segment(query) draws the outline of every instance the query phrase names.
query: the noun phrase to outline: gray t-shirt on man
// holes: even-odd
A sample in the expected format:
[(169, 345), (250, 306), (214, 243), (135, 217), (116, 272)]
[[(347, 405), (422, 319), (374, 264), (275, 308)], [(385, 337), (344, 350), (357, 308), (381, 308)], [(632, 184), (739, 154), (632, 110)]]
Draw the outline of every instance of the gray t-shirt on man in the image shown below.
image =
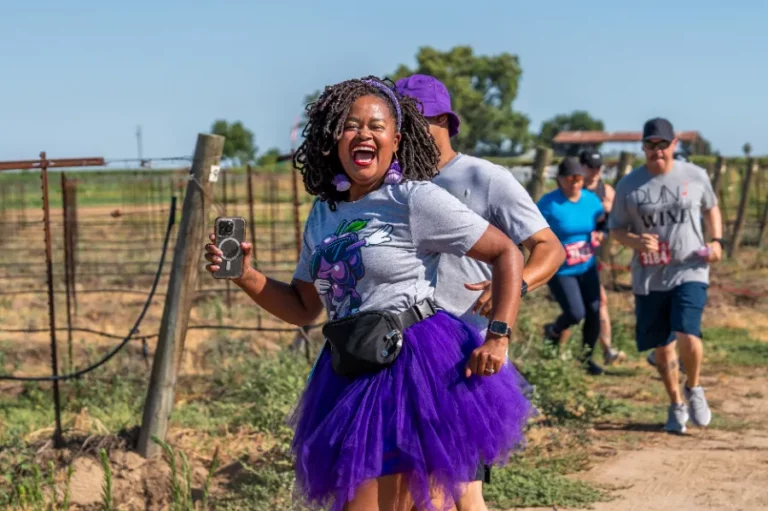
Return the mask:
[[(525, 188), (516, 180), (509, 170), (486, 160), (458, 153), (440, 172), (432, 181), (460, 200), (470, 209), (506, 234), (514, 243), (518, 245), (535, 233), (549, 226)], [(461, 318), (481, 331), (487, 328), (488, 318), (472, 314), (471, 310), (481, 292), (467, 290), (464, 285), (490, 280), (492, 275), (492, 267), (479, 261), (466, 257), (445, 254), (440, 258), (435, 299), (439, 306)]]
[(635, 169), (618, 183), (612, 210), (609, 217), (609, 227), (613, 229), (627, 229), (631, 232), (640, 235), (646, 233), (657, 234), (660, 246), (659, 252), (635, 253), (632, 262), (632, 278), (633, 292), (638, 295), (646, 295), (652, 291), (667, 291), (687, 282), (709, 283), (709, 264), (695, 253), (706, 244), (702, 227), (701, 212), (717, 206), (717, 199), (705, 170), (691, 163), (676, 160), (667, 174), (654, 175), (644, 166)]
[(316, 201), (308, 217), (304, 232), (304, 246), (293, 278), (314, 284), (331, 320), (338, 319), (366, 310), (403, 311), (427, 298), (433, 298), (438, 262), (444, 253), (463, 258), (488, 229), (488, 222), (471, 211), (446, 191), (430, 182), (407, 181), (396, 185), (385, 185), (355, 202), (338, 202), (336, 211), (331, 211), (328, 203)]

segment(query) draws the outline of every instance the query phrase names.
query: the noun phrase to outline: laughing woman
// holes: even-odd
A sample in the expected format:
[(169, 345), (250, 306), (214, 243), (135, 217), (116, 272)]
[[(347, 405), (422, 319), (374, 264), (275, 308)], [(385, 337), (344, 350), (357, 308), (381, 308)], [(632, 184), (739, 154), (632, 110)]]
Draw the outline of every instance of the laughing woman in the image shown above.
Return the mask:
[[(305, 140), (294, 156), (294, 165), (302, 174), (306, 190), (317, 197), (306, 223), (303, 250), (291, 284), (275, 281), (250, 267), (251, 245), (243, 243), (247, 270), (236, 282), (261, 308), (294, 325), (308, 325), (325, 306), (329, 321), (322, 330), (327, 341), (292, 417), (297, 493), (310, 507), (345, 511), (449, 509), (475, 474), (478, 463), (503, 464), (523, 440), (523, 428), (534, 410), (521, 392), (522, 378), (511, 364), (504, 363), (509, 333), (518, 313), (523, 257), (509, 239), (442, 189), (428, 182), (435, 174), (439, 155), (426, 123), (413, 99), (398, 95), (387, 82), (371, 77), (328, 86), (315, 103), (309, 105)], [(493, 265), (494, 320), (484, 340), (473, 328), (436, 307), (432, 300), (437, 264), (441, 253), (465, 255)], [(222, 260), (213, 235), (207, 249), (208, 271), (215, 272)]]

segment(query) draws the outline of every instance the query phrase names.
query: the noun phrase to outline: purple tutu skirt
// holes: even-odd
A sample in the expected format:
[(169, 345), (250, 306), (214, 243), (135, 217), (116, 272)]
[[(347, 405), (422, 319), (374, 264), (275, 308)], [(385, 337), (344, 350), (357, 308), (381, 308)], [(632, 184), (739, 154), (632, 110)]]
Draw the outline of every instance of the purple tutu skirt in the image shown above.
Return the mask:
[(314, 371), (290, 421), (296, 432), (291, 446), (295, 459), (296, 481), (295, 496), (309, 507), (340, 511), (363, 481), (398, 473), (405, 475), (411, 495), (419, 509), (432, 509), (429, 489), (442, 491), (448, 508), (462, 494), (468, 483), (474, 480), (479, 464), (503, 465), (524, 440), (524, 427), (536, 411), (523, 394), (526, 383), (511, 363), (505, 364), (500, 372), (490, 377), (465, 377), (465, 367), (472, 351), (485, 341), (472, 327), (444, 311), (405, 330), (403, 347), (399, 356), (391, 366), (379, 372), (351, 379), (337, 375), (332, 369), (330, 353), (326, 350), (319, 358)]

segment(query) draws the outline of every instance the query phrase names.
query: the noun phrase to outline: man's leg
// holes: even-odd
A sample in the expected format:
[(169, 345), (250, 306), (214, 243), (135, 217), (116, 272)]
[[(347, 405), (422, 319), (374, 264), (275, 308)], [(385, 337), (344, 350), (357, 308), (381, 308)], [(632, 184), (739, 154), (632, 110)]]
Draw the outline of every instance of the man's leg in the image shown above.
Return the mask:
[(703, 345), (701, 337), (701, 320), (707, 297), (707, 284), (691, 282), (682, 284), (675, 289), (672, 301), (671, 325), (676, 335), (679, 347), (680, 357), (686, 368), (687, 381), (685, 387), (685, 396), (689, 404), (688, 411), (695, 425), (703, 427), (708, 425), (711, 420), (711, 411), (708, 405), (703, 389), (700, 385), (700, 376), (703, 358)]
[(679, 364), (676, 349), (676, 342), (674, 341), (663, 346), (657, 347), (655, 351), (657, 368), (670, 400), (670, 405), (681, 405), (683, 402), (679, 386)]
[(677, 358), (675, 337), (671, 331), (671, 312), (672, 292), (653, 292), (644, 296), (636, 296), (636, 339), (637, 347), (640, 352), (650, 349), (655, 349), (656, 361), (656, 366), (671, 402), (668, 408), (667, 420), (664, 426), (665, 431), (683, 434), (686, 430), (686, 424), (688, 420), (688, 414), (680, 393), (679, 384), (679, 366)]
[(664, 430), (668, 432), (681, 434), (686, 432), (686, 425), (689, 418), (688, 410), (683, 402), (679, 386), (679, 364), (676, 351), (676, 342), (673, 341), (665, 345), (656, 348), (656, 355), (657, 369), (661, 377), (670, 400), (670, 405), (668, 409), (667, 420), (664, 426)]
[(676, 337), (678, 342), (680, 358), (683, 364), (689, 368), (686, 373), (687, 376), (686, 387), (691, 388), (698, 387), (703, 357), (703, 344), (701, 339), (696, 336), (680, 332), (676, 332)]

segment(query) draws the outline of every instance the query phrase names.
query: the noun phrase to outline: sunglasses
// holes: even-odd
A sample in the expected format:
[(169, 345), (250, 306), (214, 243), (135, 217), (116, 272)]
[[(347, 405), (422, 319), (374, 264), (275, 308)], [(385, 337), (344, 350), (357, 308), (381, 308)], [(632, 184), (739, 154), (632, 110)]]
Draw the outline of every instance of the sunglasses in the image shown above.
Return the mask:
[(671, 146), (671, 142), (667, 141), (658, 141), (654, 142), (648, 141), (643, 142), (643, 148), (649, 151), (661, 150), (665, 150)]

